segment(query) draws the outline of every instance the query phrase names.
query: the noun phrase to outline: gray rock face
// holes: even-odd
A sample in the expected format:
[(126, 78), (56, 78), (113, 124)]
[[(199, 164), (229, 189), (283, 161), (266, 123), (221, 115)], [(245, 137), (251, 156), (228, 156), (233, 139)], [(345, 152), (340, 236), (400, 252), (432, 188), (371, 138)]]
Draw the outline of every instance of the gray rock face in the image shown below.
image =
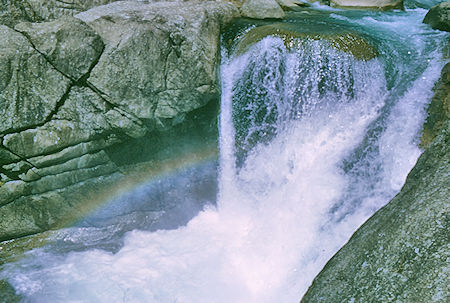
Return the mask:
[(25, 35), (33, 45), (35, 49), (47, 58), (54, 66), (59, 71), (66, 76), (74, 80), (78, 80), (89, 72), (92, 66), (96, 63), (102, 52), (103, 48), (103, 43), (101, 39), (89, 26), (77, 19), (72, 17), (64, 17), (53, 22), (41, 23), (22, 23), (16, 26), (15, 29)]
[(0, 25), (0, 115), (2, 118), (0, 121), (0, 134), (31, 127), (41, 124), (50, 118), (58, 103), (67, 91), (70, 85), (70, 80), (53, 67), (45, 58), (36, 51), (24, 36), (5, 26)]
[(330, 0), (330, 4), (333, 6), (337, 6), (343, 8), (363, 8), (380, 9), (384, 10), (393, 9), (403, 9), (403, 0)]
[[(146, 3), (133, 1), (123, 1), (92, 9), (74, 17), (65, 17), (49, 22), (16, 24), (15, 30), (0, 25), (0, 115), (5, 118), (0, 120), (0, 241), (43, 231), (69, 222), (82, 213), (88, 202), (124, 178), (122, 170), (111, 157), (110, 150), (118, 146), (125, 152), (128, 141), (145, 136), (157, 137), (151, 131), (155, 129), (166, 132), (179, 123), (193, 127), (189, 120), (190, 113), (209, 103), (218, 102), (217, 67), (219, 60), (219, 38), (221, 28), (239, 13), (233, 5), (221, 2)], [(81, 5), (85, 1), (75, 1), (73, 6)], [(87, 6), (100, 1), (86, 1)], [(21, 5), (39, 2), (28, 0)]]
[(450, 170), (450, 120), (446, 119), (435, 139), (420, 157), (416, 165), (410, 173), (400, 193), (384, 207), (377, 212), (363, 225), (359, 228), (348, 242), (326, 265), (300, 302), (448, 302), (450, 295), (448, 286), (450, 281), (448, 274), (450, 267), (448, 260), (450, 251), (448, 247), (450, 231), (448, 205), (450, 194), (450, 181), (448, 177)]
[(100, 90), (108, 101), (141, 119), (145, 119), (149, 127), (156, 126), (163, 129), (184, 119), (184, 114), (206, 104), (209, 100), (218, 98), (218, 89), (216, 84), (219, 38), (220, 27), (238, 13), (232, 5), (217, 2), (187, 3), (181, 5), (177, 3), (162, 3), (148, 4), (133, 2), (118, 2), (98, 8), (77, 15), (77, 17), (86, 22), (101, 35), (106, 44), (105, 52), (87, 80)]
[(89, 9), (93, 7), (113, 2), (119, 0), (0, 0), (0, 24), (4, 24), (9, 26), (13, 26), (23, 21), (36, 22), (51, 21), (63, 16), (70, 16)]
[(299, 9), (301, 7), (305, 7), (309, 5), (309, 3), (296, 0), (276, 0), (276, 1), (280, 6), (283, 10), (291, 10), (295, 11)]
[(431, 8), (424, 18), (423, 23), (429, 24), (433, 29), (438, 29), (444, 31), (450, 31), (450, 1), (448, 1), (439, 4)]
[(243, 4), (241, 8), (241, 12), (242, 16), (255, 19), (264, 19), (268, 18), (281, 19), (285, 17), (285, 13), (280, 6), (275, 0), (246, 0)]

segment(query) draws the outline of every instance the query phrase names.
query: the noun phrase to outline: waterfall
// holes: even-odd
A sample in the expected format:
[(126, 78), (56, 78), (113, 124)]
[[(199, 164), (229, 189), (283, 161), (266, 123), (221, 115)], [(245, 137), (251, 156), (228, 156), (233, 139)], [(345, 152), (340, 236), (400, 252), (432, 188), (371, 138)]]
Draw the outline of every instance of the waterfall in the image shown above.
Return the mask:
[[(224, 51), (220, 71), (222, 91), (220, 117), (218, 196), (217, 206), (208, 205), (183, 227), (153, 231), (135, 229), (120, 237), (120, 249), (109, 251), (100, 246), (85, 246), (85, 235), (92, 235), (92, 228), (75, 227), (58, 232), (60, 241), (56, 244), (35, 249), (20, 261), (5, 265), (0, 277), (6, 278), (26, 302), (176, 302), (180, 303), (223, 302), (249, 303), (280, 302), (298, 302), (321, 268), (363, 222), (397, 193), (420, 153), (416, 143), (425, 115), (424, 108), (431, 98), (433, 85), (444, 62), (439, 60), (438, 51), (443, 36), (421, 25), (425, 10), (419, 8), (399, 15), (370, 12), (332, 13), (328, 20), (368, 34), (380, 50), (380, 56), (369, 60), (360, 60), (320, 39), (300, 38), (292, 45), (286, 45), (282, 38), (269, 36), (254, 44), (243, 54), (229, 54)], [(80, 245), (69, 250), (62, 248), (65, 242)], [(182, 192), (172, 198), (181, 201), (185, 198)]]

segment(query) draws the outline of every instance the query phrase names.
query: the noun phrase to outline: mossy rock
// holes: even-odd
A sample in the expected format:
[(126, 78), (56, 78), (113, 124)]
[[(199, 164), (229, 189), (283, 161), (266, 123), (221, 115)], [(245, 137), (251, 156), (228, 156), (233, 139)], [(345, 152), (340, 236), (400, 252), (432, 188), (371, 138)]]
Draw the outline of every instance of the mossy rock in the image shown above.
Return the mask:
[(364, 38), (352, 32), (340, 32), (342, 33), (328, 32), (316, 33), (308, 31), (304, 32), (297, 26), (287, 23), (274, 23), (274, 24), (259, 26), (254, 28), (247, 32), (237, 44), (235, 48), (235, 54), (243, 54), (253, 45), (260, 41), (267, 36), (280, 37), (284, 42), (288, 49), (292, 48), (299, 44), (304, 39), (324, 40), (328, 41), (330, 45), (342, 51), (352, 54), (356, 59), (363, 60), (371, 60), (379, 55), (378, 51)]
[(12, 287), (8, 282), (4, 280), (0, 280), (0, 295), (1, 293), (0, 299), (0, 303), (13, 303), (20, 302), (21, 298), (21, 297), (17, 295), (15, 291)]
[[(51, 232), (44, 232), (36, 235), (24, 237), (8, 241), (0, 242), (0, 272), (4, 264), (19, 261), (24, 255), (28, 251), (32, 250), (32, 249), (41, 247), (48, 243), (47, 239)], [(14, 303), (22, 301), (22, 297), (16, 293), (14, 289), (7, 280), (0, 280), (0, 303)]]
[(446, 1), (448, 2), (444, 2), (432, 7), (426, 15), (423, 21), (423, 23), (429, 24), (433, 29), (436, 29), (444, 31), (450, 31), (450, 1)]

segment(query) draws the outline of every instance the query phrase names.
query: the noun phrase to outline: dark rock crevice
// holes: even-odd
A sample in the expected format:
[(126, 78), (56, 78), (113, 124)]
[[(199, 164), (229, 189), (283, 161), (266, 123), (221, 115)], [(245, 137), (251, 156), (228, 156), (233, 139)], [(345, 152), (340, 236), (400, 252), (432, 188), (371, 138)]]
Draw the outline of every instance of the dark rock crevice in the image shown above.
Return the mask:
[[(59, 152), (67, 148), (75, 146), (81, 143), (87, 143), (95, 141), (102, 139), (111, 140), (117, 142), (120, 137), (118, 136), (117, 132), (111, 131), (107, 132), (103, 132), (98, 134), (93, 134), (86, 139), (81, 138), (78, 140), (74, 140), (66, 144), (49, 146), (46, 150), (39, 152), (38, 151), (34, 152), (29, 152), (26, 156), (22, 155), (21, 159), (28, 159), (37, 157), (42, 156), (48, 156)], [(31, 130), (32, 131), (37, 129), (35, 128), (25, 130), (27, 131)], [(61, 120), (50, 120), (58, 122)]]
[(72, 84), (77, 81), (77, 80), (72, 77), (71, 76), (66, 74), (55, 66), (55, 64), (49, 59), (47, 55), (41, 52), (35, 45), (30, 37), (26, 32), (20, 31), (14, 28), (12, 28), (14, 31), (24, 36), (30, 44), (34, 50), (40, 54), (52, 67), (62, 75), (67, 78), (72, 82)]
[(34, 128), (45, 125), (47, 123), (52, 120), (59, 110), (65, 103), (69, 95), (71, 90), (75, 85), (73, 82), (67, 89), (66, 91), (60, 99), (56, 103), (54, 108), (43, 121), (41, 124), (37, 125)]
[[(107, 7), (54, 21), (36, 24), (16, 23), (13, 30), (0, 27), (6, 38), (0, 46), (7, 51), (8, 61), (0, 62), (7, 70), (9, 60), (11, 72), (21, 71), (19, 80), (15, 74), (0, 77), (0, 85), (7, 83), (9, 91), (0, 96), (12, 105), (0, 109), (7, 116), (14, 116), (14, 121), (25, 121), (21, 123), (4, 121), (0, 136), (6, 149), (0, 148), (2, 167), (9, 175), (1, 174), (0, 200), (7, 205), (0, 207), (0, 240), (10, 239), (43, 231), (60, 225), (74, 208), (83, 208), (84, 203), (90, 204), (85, 196), (103, 190), (110, 184), (114, 184), (126, 174), (128, 178), (158, 166), (160, 162), (197, 153), (213, 154), (217, 147), (217, 118), (218, 106), (217, 71), (220, 28), (239, 13), (234, 6), (225, 2), (177, 3), (139, 3), (132, 1), (115, 3)], [(11, 101), (12, 90), (20, 86), (20, 100)], [(25, 58), (20, 62), (14, 55), (20, 49)], [(103, 154), (101, 163), (94, 159), (97, 152)], [(35, 106), (45, 114), (35, 116)], [(23, 117), (13, 111), (14, 105)], [(32, 55), (33, 65), (28, 64)], [(28, 81), (18, 83), (22, 78)], [(162, 127), (155, 127), (159, 121)]]
[[(113, 172), (114, 173), (101, 175), (85, 179), (82, 181), (62, 188), (24, 197), (20, 197), (13, 202), (0, 208), (0, 219), (5, 228), (0, 229), (0, 242), (35, 234), (47, 230), (60, 228), (72, 222), (80, 217), (86, 211), (96, 206), (99, 197), (108, 195), (118, 189), (114, 186), (124, 177), (121, 173)], [(19, 222), (21, 229), (17, 229), (17, 218), (9, 214), (16, 213), (23, 220)], [(102, 185), (100, 189), (98, 185)]]
[[(7, 151), (22, 161), (28, 164), (30, 167), (35, 168), (39, 168), (25, 157), (21, 156), (20, 154), (13, 151), (1, 144), (0, 147), (1, 148)], [(5, 170), (2, 166), (13, 163), (15, 162), (10, 162), (12, 163), (3, 163), (1, 167), (0, 165), (0, 172), (4, 173), (5, 175), (14, 180), (19, 180), (19, 177), (14, 174), (13, 176), (11, 173), (11, 171)]]
[[(62, 173), (45, 175), (39, 179), (32, 182), (27, 182), (20, 180), (22, 182), (20, 186), (22, 190), (12, 192), (9, 196), (6, 189), (0, 187), (0, 196), (2, 199), (0, 207), (4, 207), (19, 200), (28, 198), (32, 196), (41, 195), (64, 189), (99, 177), (104, 177), (118, 172), (118, 168), (110, 162), (98, 165), (90, 166), (66, 171)], [(59, 185), (54, 186), (52, 181), (58, 179)], [(16, 184), (14, 188), (18, 188)]]

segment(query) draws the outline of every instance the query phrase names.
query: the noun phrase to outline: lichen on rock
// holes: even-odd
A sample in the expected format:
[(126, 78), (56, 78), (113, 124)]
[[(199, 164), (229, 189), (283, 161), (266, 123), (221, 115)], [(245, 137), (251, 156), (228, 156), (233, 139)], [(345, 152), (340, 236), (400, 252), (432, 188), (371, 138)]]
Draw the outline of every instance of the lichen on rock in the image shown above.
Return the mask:
[(64, 16), (70, 16), (89, 9), (93, 7), (105, 4), (119, 0), (69, 0), (71, 1), (63, 0), (0, 0), (0, 24), (4, 24), (12, 27), (18, 23), (25, 21), (28, 22), (38, 22), (51, 21)]
[[(163, 120), (170, 119), (182, 121), (182, 116), (188, 111), (204, 105), (213, 98), (218, 99), (216, 64), (218, 60), (219, 37), (221, 25), (237, 15), (237, 10), (231, 4), (212, 2), (192, 3), (188, 2), (181, 6), (177, 3), (160, 3), (148, 4), (124, 1), (93, 9), (76, 16), (90, 25), (105, 41), (106, 49), (88, 80), (103, 93), (107, 100), (139, 118), (144, 119), (152, 126), (168, 124)], [(162, 110), (166, 105), (168, 97), (174, 100), (184, 98), (177, 103), (190, 104), (187, 108), (173, 108), (175, 111)], [(191, 100), (196, 100), (195, 105)]]

